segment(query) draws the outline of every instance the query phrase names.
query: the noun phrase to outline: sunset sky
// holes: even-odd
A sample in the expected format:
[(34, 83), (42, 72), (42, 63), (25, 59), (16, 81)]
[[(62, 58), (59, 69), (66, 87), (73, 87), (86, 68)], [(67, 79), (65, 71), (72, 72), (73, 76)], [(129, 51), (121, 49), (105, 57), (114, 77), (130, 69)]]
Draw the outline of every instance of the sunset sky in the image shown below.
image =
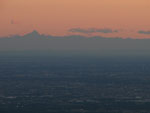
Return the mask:
[[(110, 37), (123, 37), (146, 38), (150, 37), (150, 0), (0, 0), (0, 36), (6, 36), (18, 34), (22, 35), (26, 33), (33, 31), (31, 30), (36, 30), (43, 34), (54, 35), (71, 35), (76, 34), (87, 35), (91, 36), (92, 35), (96, 35)], [(117, 30), (117, 32), (108, 33), (98, 32), (91, 33), (75, 32), (71, 32), (70, 28), (71, 29), (81, 29), (87, 31), (90, 29), (106, 29)], [(139, 34), (138, 31), (142, 31)]]

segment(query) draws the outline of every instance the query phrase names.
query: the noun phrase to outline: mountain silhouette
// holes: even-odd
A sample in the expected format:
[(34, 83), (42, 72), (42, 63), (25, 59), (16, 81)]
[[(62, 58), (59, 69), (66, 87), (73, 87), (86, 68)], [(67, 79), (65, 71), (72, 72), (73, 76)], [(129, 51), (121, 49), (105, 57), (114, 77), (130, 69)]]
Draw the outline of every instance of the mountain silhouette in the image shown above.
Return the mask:
[(32, 31), (32, 32), (24, 35), (24, 37), (34, 37), (32, 38), (36, 37), (34, 38), (39, 37), (42, 36), (35, 30)]
[(90, 54), (96, 54), (105, 55), (103, 54), (112, 55), (119, 55), (123, 54), (127, 55), (132, 54), (146, 55), (150, 54), (150, 39), (135, 39), (127, 38), (129, 39), (116, 38), (112, 38), (98, 37), (100, 36), (94, 37), (87, 37), (75, 35), (69, 36), (48, 36), (42, 35), (35, 30), (23, 36), (12, 36), (5, 38), (0, 38), (0, 51), (12, 51), (10, 52), (17, 51), (45, 51), (59, 53), (71, 53), (75, 52), (81, 54), (85, 54), (83, 53)]

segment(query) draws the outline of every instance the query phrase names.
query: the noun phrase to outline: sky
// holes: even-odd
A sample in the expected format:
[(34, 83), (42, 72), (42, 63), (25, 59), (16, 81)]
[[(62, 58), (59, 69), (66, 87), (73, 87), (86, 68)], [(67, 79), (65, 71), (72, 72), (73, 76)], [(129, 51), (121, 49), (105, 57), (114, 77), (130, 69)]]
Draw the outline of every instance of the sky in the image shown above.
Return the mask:
[(8, 36), (17, 34), (22, 35), (32, 31), (32, 30), (36, 30), (42, 34), (59, 36), (66, 35), (83, 35), (92, 36), (94, 35), (110, 37), (121, 37), (125, 38), (129, 37), (138, 38), (150, 38), (150, 0), (0, 0), (0, 36)]

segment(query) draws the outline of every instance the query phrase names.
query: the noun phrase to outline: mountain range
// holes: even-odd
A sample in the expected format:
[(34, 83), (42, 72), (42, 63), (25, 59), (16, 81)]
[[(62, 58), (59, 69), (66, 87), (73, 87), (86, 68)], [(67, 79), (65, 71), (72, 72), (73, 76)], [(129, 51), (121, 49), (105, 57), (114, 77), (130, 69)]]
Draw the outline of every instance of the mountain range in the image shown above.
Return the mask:
[(86, 53), (85, 54), (114, 55), (130, 55), (128, 54), (137, 55), (150, 55), (150, 39), (135, 39), (129, 38), (125, 39), (119, 38), (107, 38), (98, 36), (88, 37), (76, 35), (68, 36), (48, 36), (39, 34), (35, 29), (33, 32), (26, 34), (23, 36), (12, 36), (8, 37), (0, 38), (0, 51), (3, 52), (12, 52), (35, 51), (41, 51), (39, 52), (45, 51), (51, 53), (61, 53), (61, 54), (65, 53), (69, 54), (73, 53), (82, 54)]

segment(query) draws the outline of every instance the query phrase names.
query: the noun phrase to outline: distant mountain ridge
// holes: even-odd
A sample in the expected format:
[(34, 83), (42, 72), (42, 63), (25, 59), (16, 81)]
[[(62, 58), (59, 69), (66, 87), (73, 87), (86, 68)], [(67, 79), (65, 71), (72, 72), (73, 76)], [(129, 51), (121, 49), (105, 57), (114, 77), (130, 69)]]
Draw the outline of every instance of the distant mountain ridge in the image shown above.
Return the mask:
[(33, 37), (40, 36), (40, 34), (35, 30), (30, 33), (24, 35), (24, 37), (28, 37), (32, 36)]
[(60, 53), (69, 52), (74, 52), (84, 54), (84, 53), (93, 54), (111, 54), (109, 55), (116, 54), (150, 54), (150, 39), (129, 39), (115, 38), (95, 37), (88, 37), (74, 35), (70, 36), (49, 36), (43, 35), (34, 30), (33, 32), (26, 34), (23, 36), (13, 36), (5, 38), (0, 38), (0, 51), (51, 51)]

